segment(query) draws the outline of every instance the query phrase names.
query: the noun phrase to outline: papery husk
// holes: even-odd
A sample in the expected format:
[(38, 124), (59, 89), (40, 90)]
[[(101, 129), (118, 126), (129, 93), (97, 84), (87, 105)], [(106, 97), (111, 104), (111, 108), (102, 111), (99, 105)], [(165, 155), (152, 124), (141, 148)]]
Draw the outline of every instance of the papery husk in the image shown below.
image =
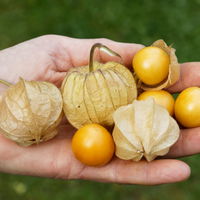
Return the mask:
[(116, 156), (120, 158), (120, 159), (138, 161), (144, 156), (147, 161), (151, 161), (158, 156), (162, 156), (168, 153), (171, 146), (178, 140), (180, 131), (179, 127), (177, 123), (162, 106), (156, 104), (153, 98), (148, 98), (148, 99), (140, 101), (135, 100), (132, 104), (118, 108), (113, 114), (115, 125), (113, 132), (113, 136), (116, 147)]
[(84, 125), (90, 123), (96, 123), (100, 124), (104, 126), (112, 126), (113, 122), (112, 113), (118, 108), (123, 105), (126, 105), (132, 102), (137, 96), (137, 90), (135, 81), (131, 72), (124, 66), (116, 62), (108, 62), (104, 64), (98, 62), (94, 62), (93, 67), (93, 71), (89, 73), (89, 66), (85, 66), (73, 68), (67, 73), (67, 75), (62, 84), (61, 90), (63, 98), (64, 106), (64, 112), (68, 120), (74, 127), (79, 128)]
[(2, 97), (0, 104), (0, 130), (3, 135), (12, 140), (23, 146), (28, 146), (35, 143), (39, 143), (50, 139), (54, 137), (58, 132), (57, 127), (60, 122), (62, 118), (62, 105), (63, 105), (61, 93), (57, 87), (50, 83), (46, 82), (26, 81), (22, 79), (15, 85), (10, 86)]
[(169, 71), (168, 76), (165, 80), (160, 83), (156, 85), (147, 85), (140, 80), (138, 79), (137, 83), (138, 87), (146, 91), (147, 90), (160, 90), (164, 88), (167, 88), (171, 86), (176, 83), (179, 79), (180, 75), (180, 65), (178, 62), (175, 52), (176, 50), (170, 46), (167, 45), (164, 41), (165, 40), (156, 40), (151, 46), (159, 47), (160, 48), (166, 52), (170, 57)]

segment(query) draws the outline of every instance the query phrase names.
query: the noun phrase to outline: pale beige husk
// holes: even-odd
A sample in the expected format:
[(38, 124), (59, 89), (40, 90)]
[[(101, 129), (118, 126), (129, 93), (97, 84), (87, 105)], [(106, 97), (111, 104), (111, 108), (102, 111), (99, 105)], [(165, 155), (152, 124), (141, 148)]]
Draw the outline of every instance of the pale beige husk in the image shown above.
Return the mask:
[(84, 66), (71, 69), (68, 73), (62, 84), (61, 90), (63, 98), (64, 106), (64, 112), (67, 118), (72, 125), (77, 128), (80, 128), (82, 125), (90, 123), (96, 123), (100, 124), (104, 126), (109, 126), (113, 125), (113, 121), (112, 114), (116, 109), (123, 105), (126, 105), (132, 102), (137, 96), (137, 90), (135, 81), (131, 72), (124, 66), (118, 63), (114, 62), (107, 62), (106, 64), (102, 64), (96, 61), (93, 66), (93, 71), (89, 73), (89, 66)]
[(165, 80), (158, 84), (153, 86), (144, 84), (141, 80), (138, 79), (137, 83), (138, 87), (144, 90), (160, 90), (164, 88), (167, 88), (171, 86), (176, 83), (179, 79), (180, 75), (180, 65), (178, 62), (175, 52), (176, 50), (170, 46), (167, 45), (164, 41), (165, 40), (156, 40), (151, 46), (159, 47), (160, 48), (164, 50), (170, 57), (169, 71), (168, 76)]
[(179, 127), (177, 123), (162, 106), (160, 106), (155, 103), (153, 98), (149, 98), (146, 100), (139, 101), (135, 100), (132, 104), (118, 108), (113, 114), (115, 125), (113, 132), (113, 136), (116, 147), (116, 156), (122, 159), (127, 160), (139, 161), (144, 156), (147, 161), (151, 161), (158, 156), (162, 156), (168, 153), (171, 146), (178, 140), (180, 131)]
[(39, 143), (50, 139), (54, 137), (58, 132), (57, 127), (61, 120), (62, 116), (62, 105), (63, 105), (61, 93), (57, 87), (50, 83), (46, 82), (26, 81), (22, 79), (16, 84), (10, 87), (2, 97), (0, 104), (0, 131), (3, 135), (19, 144), (24, 146), (28, 146), (35, 143)]

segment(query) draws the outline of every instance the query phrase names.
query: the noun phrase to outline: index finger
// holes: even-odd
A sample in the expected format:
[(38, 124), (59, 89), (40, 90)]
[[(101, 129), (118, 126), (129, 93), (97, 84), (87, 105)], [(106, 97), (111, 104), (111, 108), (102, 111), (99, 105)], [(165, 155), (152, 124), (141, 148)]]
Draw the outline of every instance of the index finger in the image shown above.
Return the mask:
[(177, 83), (174, 84), (174, 85), (167, 89), (170, 93), (180, 92), (185, 89), (189, 87), (196, 86), (200, 86), (200, 62), (187, 62), (189, 63), (185, 63), (181, 64), (181, 72), (180, 77)]
[[(62, 47), (64, 47), (66, 54), (70, 57), (68, 60), (69, 62), (62, 66), (64, 72), (65, 71), (69, 69), (72, 66), (76, 67), (79, 66), (87, 65), (89, 60), (89, 56), (91, 47), (96, 43), (101, 43), (111, 49), (117, 53), (122, 57), (123, 63), (125, 65), (130, 68), (132, 61), (132, 59), (135, 53), (139, 50), (145, 46), (141, 44), (116, 42), (112, 40), (102, 38), (96, 39), (79, 39), (71, 38), (60, 36)], [(100, 58), (101, 62), (105, 62), (113, 60), (110, 56), (102, 52), (101, 51)]]

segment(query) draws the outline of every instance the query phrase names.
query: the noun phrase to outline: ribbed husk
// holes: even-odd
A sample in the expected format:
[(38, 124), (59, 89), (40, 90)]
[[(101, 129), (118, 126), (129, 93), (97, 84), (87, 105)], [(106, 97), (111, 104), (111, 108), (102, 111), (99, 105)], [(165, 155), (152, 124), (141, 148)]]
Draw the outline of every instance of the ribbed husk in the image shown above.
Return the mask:
[(160, 83), (156, 85), (150, 86), (152, 85), (147, 85), (140, 80), (139, 79), (134, 73), (134, 75), (137, 81), (137, 85), (139, 89), (140, 88), (144, 90), (160, 90), (164, 88), (167, 88), (171, 86), (176, 83), (179, 79), (180, 75), (180, 66), (177, 59), (175, 52), (175, 49), (170, 46), (166, 46), (168, 45), (162, 40), (156, 40), (151, 46), (159, 47), (160, 48), (164, 50), (170, 57), (169, 71), (168, 76), (165, 80)]
[(144, 155), (147, 161), (151, 161), (158, 156), (162, 156), (168, 153), (171, 146), (178, 140), (180, 131), (179, 127), (177, 123), (162, 106), (157, 105), (151, 97), (146, 100), (139, 101), (135, 100), (132, 104), (118, 108), (113, 114), (115, 125), (113, 132), (113, 136), (116, 147), (116, 156), (122, 159), (127, 160), (139, 161)]
[(10, 87), (2, 97), (0, 104), (0, 130), (3, 135), (12, 140), (23, 146), (28, 146), (35, 143), (39, 143), (50, 139), (54, 137), (57, 133), (57, 127), (61, 120), (62, 116), (62, 105), (63, 105), (61, 93), (57, 87), (50, 83), (46, 82), (26, 81), (22, 79), (16, 84)]
[(71, 69), (68, 73), (62, 84), (61, 92), (63, 97), (64, 107), (64, 112), (67, 118), (72, 125), (77, 128), (80, 128), (82, 125), (90, 123), (96, 123), (100, 124), (104, 126), (109, 126), (113, 125), (112, 113), (120, 106), (129, 104), (137, 97), (137, 93), (136, 84), (132, 74), (127, 68), (120, 64), (115, 62), (107, 62), (106, 64), (102, 64), (96, 61), (93, 66), (93, 71), (89, 73), (89, 66), (84, 66)]

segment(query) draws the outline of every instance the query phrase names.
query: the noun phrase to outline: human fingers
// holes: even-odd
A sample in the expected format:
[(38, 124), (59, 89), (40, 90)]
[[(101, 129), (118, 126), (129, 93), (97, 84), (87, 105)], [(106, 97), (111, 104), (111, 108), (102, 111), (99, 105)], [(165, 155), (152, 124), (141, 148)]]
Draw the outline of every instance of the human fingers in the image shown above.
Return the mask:
[(189, 177), (190, 173), (190, 168), (182, 161), (166, 159), (164, 160), (156, 160), (151, 162), (143, 161), (138, 162), (126, 161), (115, 158), (109, 163), (107, 165), (100, 167), (92, 167), (86, 166), (79, 162), (73, 155), (71, 148), (71, 138), (73, 131), (70, 127), (66, 126), (61, 128), (61, 133), (55, 139), (39, 145), (34, 145), (27, 148), (21, 147), (2, 136), (0, 138), (1, 145), (0, 146), (0, 170), (3, 172), (19, 174), (50, 177), (66, 179), (83, 179), (107, 182), (154, 185), (158, 184), (176, 182), (181, 181)]
[[(62, 36), (57, 36), (59, 37), (60, 45), (64, 51), (66, 53), (60, 52), (59, 54), (63, 56), (65, 55), (66, 56), (64, 60), (60, 59), (59, 55), (55, 56), (58, 58), (59, 56), (60, 61), (61, 61), (59, 65), (60, 67), (60, 71), (65, 71), (69, 69), (70, 67), (75, 66), (73, 67), (87, 65), (89, 60), (89, 58), (90, 50), (93, 44), (97, 43), (101, 43), (119, 54), (122, 58), (123, 64), (127, 66), (130, 66), (134, 55), (138, 50), (144, 47), (143, 45), (139, 44), (118, 42), (107, 39), (80, 39), (70, 38)], [(110, 57), (110, 56), (102, 52), (100, 54), (100, 58), (101, 62), (106, 62), (114, 59)], [(67, 57), (68, 54), (68, 59)]]
[(180, 78), (177, 83), (174, 84), (174, 85), (167, 89), (170, 93), (180, 92), (185, 89), (189, 87), (196, 86), (200, 86), (200, 62), (187, 62), (189, 63), (185, 63), (181, 64), (181, 69)]
[(84, 179), (95, 180), (103, 182), (111, 182), (118, 183), (133, 184), (154, 185), (159, 184), (177, 182), (182, 181), (188, 178), (190, 174), (190, 169), (188, 165), (181, 161), (177, 160), (163, 159), (165, 160), (155, 160), (151, 162), (143, 161), (138, 162), (119, 160), (121, 159), (116, 159), (107, 165), (102, 167), (84, 167), (78, 174), (80, 175), (76, 178)]
[(181, 133), (179, 138), (177, 142), (171, 147), (169, 152), (167, 155), (167, 157), (174, 158), (174, 157), (178, 157), (187, 156), (195, 154), (200, 153), (200, 144), (199, 146), (200, 140), (200, 127), (196, 128), (188, 129), (185, 129), (181, 130)]
[(37, 145), (32, 145), (28, 147), (19, 146), (19, 145), (0, 134), (0, 172), (37, 176), (48, 177), (56, 177), (60, 174), (63, 173), (67, 176), (70, 165), (70, 161), (74, 159), (75, 160), (72, 156), (70, 145), (71, 141), (71, 137), (74, 132), (74, 128), (71, 125), (59, 126), (59, 134), (53, 139), (46, 142), (41, 143)]

